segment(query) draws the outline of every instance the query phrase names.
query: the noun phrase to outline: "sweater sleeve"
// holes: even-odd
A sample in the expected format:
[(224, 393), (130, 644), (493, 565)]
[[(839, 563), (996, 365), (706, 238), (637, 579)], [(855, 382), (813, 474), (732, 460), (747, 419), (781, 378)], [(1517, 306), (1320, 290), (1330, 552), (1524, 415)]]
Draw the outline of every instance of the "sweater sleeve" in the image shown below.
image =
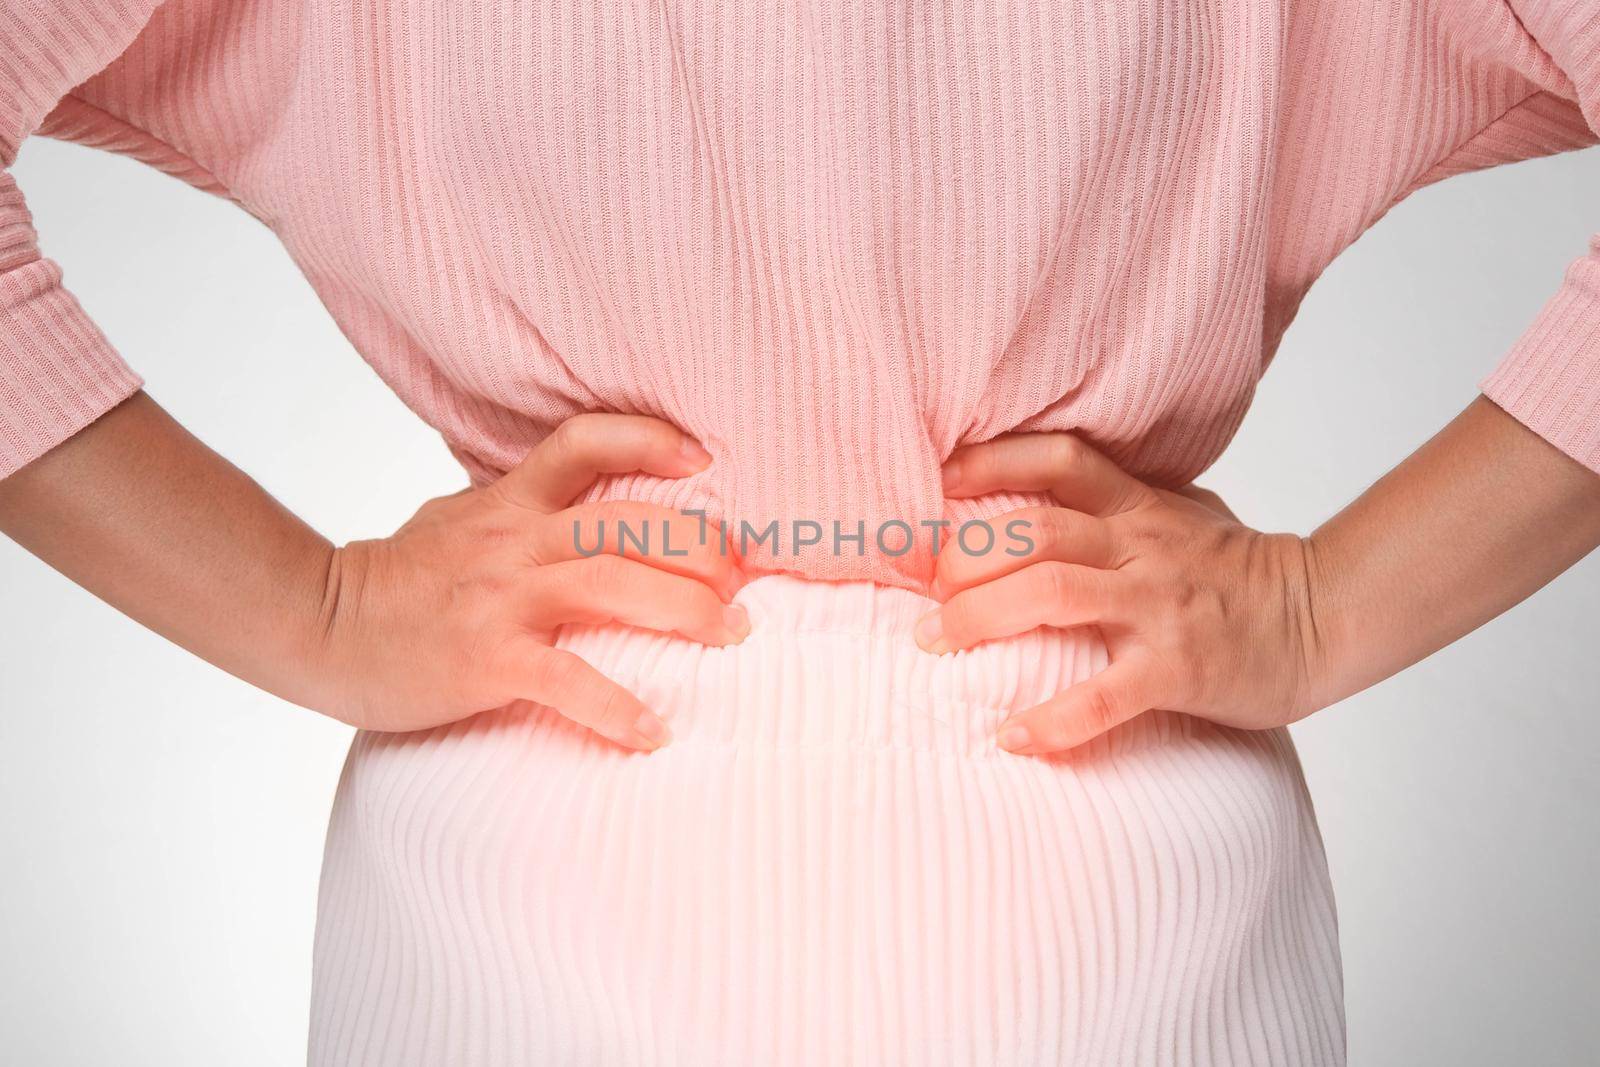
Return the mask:
[(67, 438), (136, 391), (142, 383), (64, 287), (59, 267), (41, 254), (26, 202), (9, 171), (22, 142), (70, 90), (112, 62), (135, 38), (161, 0), (0, 0), (0, 478), (7, 476)]
[[(1600, 234), (1590, 240), (1589, 253), (1570, 265), (1558, 290), (1492, 373), (1479, 384), (1484, 395), (1574, 459), (1600, 473)], [(1600, 133), (1600, 4), (1586, 0), (1506, 0), (1533, 44), (1529, 74), (1535, 84), (1574, 104), (1592, 132)]]

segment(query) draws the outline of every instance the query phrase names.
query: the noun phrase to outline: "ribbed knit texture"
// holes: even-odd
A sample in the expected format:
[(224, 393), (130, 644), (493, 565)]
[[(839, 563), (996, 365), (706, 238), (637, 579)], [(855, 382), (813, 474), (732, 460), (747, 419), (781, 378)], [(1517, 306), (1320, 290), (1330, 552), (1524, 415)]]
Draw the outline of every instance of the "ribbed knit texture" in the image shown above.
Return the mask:
[[(751, 551), (753, 569), (917, 587), (930, 575), (931, 545), (896, 556), (871, 544), (879, 525), (987, 515), (1026, 502), (1014, 496), (948, 506), (939, 493), (938, 464), (955, 446), (1019, 428), (1075, 430), (1157, 484), (1189, 481), (1221, 453), (1306, 289), (1332, 258), (1408, 191), (1454, 173), (1593, 143), (1600, 120), (1600, 7), (1588, 0), (1219, 0), (1213, 3), (813, 4), (469, 0), (371, 5), (275, 0), (0, 0), (0, 164), (35, 130), (131, 154), (244, 205), (279, 234), (358, 350), (481, 480), (508, 469), (559, 422), (580, 410), (646, 411), (674, 421), (709, 445), (717, 464), (687, 483), (621, 477), (595, 491), (705, 510), (759, 530), (799, 519), (869, 531), (866, 551), (796, 553), (783, 544)], [(0, 476), (38, 456), (139, 385), (39, 256), (20, 195), (0, 184)], [(1589, 255), (1484, 388), (1492, 398), (1578, 460), (1600, 470), (1600, 254)]]
[[(1292, 747), (1283, 733), (1237, 734), (1171, 715), (1147, 715), (1073, 760), (1020, 759), (992, 747), (999, 716), (1084, 677), (1105, 660), (1093, 633), (1041, 632), (942, 660), (915, 651), (908, 631), (932, 564), (926, 538), (902, 555), (876, 547), (878, 526), (996, 514), (1028, 499), (943, 500), (938, 465), (957, 446), (1016, 429), (1074, 431), (1156, 484), (1188, 482), (1223, 450), (1307, 288), (1333, 258), (1408, 192), (1449, 175), (1594, 143), (1600, 123), (1600, 7), (1591, 0), (1288, 0), (832, 3), (203, 0), (0, 0), (0, 165), (35, 131), (129, 154), (241, 205), (277, 232), (354, 346), (481, 481), (509, 469), (562, 420), (584, 409), (656, 413), (704, 441), (716, 462), (690, 480), (614, 477), (593, 493), (703, 509), (730, 522), (866, 526), (860, 552), (753, 547), (745, 591), (757, 631), (743, 647), (721, 651), (618, 628), (567, 633), (563, 641), (667, 714), (678, 740), (657, 755), (628, 756), (536, 709), (507, 710), (428, 734), (357, 738), (334, 811), (318, 929), (311, 1057), (317, 1064), (1339, 1064), (1343, 1059), (1337, 948), (1325, 866)], [(38, 457), (140, 385), (40, 255), (21, 194), (0, 183), (0, 476)], [(1600, 471), (1600, 247), (1572, 266), (1558, 294), (1483, 387), (1489, 396), (1582, 463)]]
[(740, 591), (755, 629), (743, 646), (712, 650), (681, 639), (611, 628), (569, 631), (562, 644), (632, 687), (671, 721), (675, 741), (654, 755), (629, 754), (546, 711), (507, 711), (421, 735), (361, 735), (345, 769), (328, 844), (319, 914), (311, 1046), (312, 1064), (617, 1065), (883, 1067), (1163, 1064), (1278, 1067), (1343, 1063), (1343, 1018), (1333, 903), (1312, 810), (1286, 732), (1234, 732), (1174, 714), (1149, 715), (1066, 760), (1015, 758), (990, 740), (1002, 717), (1102, 667), (1105, 651), (1084, 633), (1039, 632), (947, 658), (920, 653), (909, 634), (927, 601), (901, 589), (770, 576)]

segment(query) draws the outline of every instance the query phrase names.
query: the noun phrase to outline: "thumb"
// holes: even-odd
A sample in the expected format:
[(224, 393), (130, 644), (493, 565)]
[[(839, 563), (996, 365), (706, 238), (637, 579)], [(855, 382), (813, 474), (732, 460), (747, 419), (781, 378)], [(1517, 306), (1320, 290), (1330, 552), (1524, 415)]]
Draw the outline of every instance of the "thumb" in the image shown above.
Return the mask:
[(511, 502), (546, 514), (566, 507), (601, 475), (641, 471), (673, 479), (703, 471), (712, 458), (695, 440), (667, 422), (649, 416), (600, 413), (574, 415), (539, 443), (522, 462), (494, 485)]

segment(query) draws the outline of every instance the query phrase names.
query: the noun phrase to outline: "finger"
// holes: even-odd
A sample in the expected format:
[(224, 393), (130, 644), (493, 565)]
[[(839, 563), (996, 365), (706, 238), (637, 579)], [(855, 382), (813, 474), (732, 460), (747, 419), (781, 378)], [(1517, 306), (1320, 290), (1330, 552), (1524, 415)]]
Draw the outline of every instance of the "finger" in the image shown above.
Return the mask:
[(1120, 618), (1122, 578), (1117, 573), (1074, 564), (1045, 561), (959, 593), (919, 621), (913, 635), (923, 650), (938, 654), (966, 648), (983, 641), (1023, 633), (1041, 626), (1069, 627)]
[(592, 413), (568, 418), (530, 452), (526, 458), (494, 485), (515, 503), (546, 513), (567, 506), (601, 475), (643, 471), (664, 477), (684, 477), (704, 469), (712, 458), (695, 440), (668, 423), (650, 416)]
[(529, 585), (530, 623), (542, 627), (571, 623), (597, 624), (615, 622), (662, 632), (674, 632), (707, 645), (722, 646), (740, 643), (751, 632), (748, 616), (742, 605), (726, 604), (703, 582), (664, 571), (637, 561), (610, 554), (539, 567)]
[(655, 750), (671, 740), (667, 724), (634, 695), (574, 654), (539, 643), (530, 637), (520, 648), (515, 662), (507, 664), (508, 682), (526, 699), (551, 707), (564, 717), (584, 726), (625, 747), (643, 751)]
[(943, 465), (946, 497), (968, 497), (1004, 490), (1050, 492), (1062, 505), (1094, 515), (1105, 516), (1125, 511), (1149, 499), (1153, 491), (1090, 446), (1068, 433), (1009, 434), (991, 441), (958, 449)]
[[(994, 533), (989, 539), (955, 537), (941, 547), (936, 560), (933, 595), (940, 599), (1038, 563), (1050, 561), (1080, 564), (1096, 568), (1111, 568), (1113, 560), (1111, 527), (1099, 518), (1063, 508), (1034, 507), (1020, 509), (986, 521)], [(970, 551), (986, 543), (991, 544), (987, 552)]]
[(1000, 747), (1017, 754), (1041, 754), (1064, 751), (1081, 745), (1154, 707), (1152, 674), (1143, 658), (1133, 655), (1114, 661), (1103, 670), (1045, 702), (1011, 717), (997, 731), (996, 740)]
[(530, 550), (541, 564), (551, 564), (593, 557), (603, 553), (620, 555), (674, 574), (696, 579), (710, 586), (726, 602), (744, 582), (737, 557), (719, 527), (700, 515), (690, 515), (657, 505), (631, 501), (607, 501), (568, 508), (538, 522), (530, 539)]

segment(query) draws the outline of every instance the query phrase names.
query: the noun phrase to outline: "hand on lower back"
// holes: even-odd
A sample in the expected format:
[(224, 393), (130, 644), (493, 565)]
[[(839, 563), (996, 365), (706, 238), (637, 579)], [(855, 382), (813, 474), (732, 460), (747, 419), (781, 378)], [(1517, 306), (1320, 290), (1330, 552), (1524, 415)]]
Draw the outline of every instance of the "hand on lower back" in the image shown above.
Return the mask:
[[(665, 725), (634, 696), (572, 654), (553, 647), (554, 632), (563, 624), (613, 621), (669, 632), (712, 645), (737, 644), (749, 630), (742, 609), (728, 603), (739, 582), (734, 562), (719, 540), (704, 537), (699, 521), (654, 505), (619, 503), (570, 506), (599, 474), (640, 470), (664, 477), (683, 477), (702, 469), (710, 459), (697, 444), (666, 423), (640, 416), (586, 415), (569, 420), (498, 483), (430, 501), (392, 537), (337, 549), (325, 610), (325, 672), (335, 681), (332, 714), (359, 727), (396, 731), (426, 728), (520, 701), (540, 702), (626, 747), (651, 750), (666, 741)], [(652, 538), (644, 551), (632, 540), (624, 555), (617, 534), (618, 520)]]
[(1176, 493), (1150, 488), (1068, 434), (1018, 434), (957, 451), (945, 465), (947, 496), (967, 497), (1006, 489), (1048, 491), (1061, 506), (1028, 509), (994, 520), (999, 529), (1020, 518), (1033, 548), (1024, 556), (997, 550), (972, 556), (951, 544), (937, 560), (935, 594), (946, 602), (919, 625), (918, 640), (929, 651), (946, 652), (1043, 626), (1097, 626), (1111, 658), (1108, 669), (1002, 724), (996, 740), (1011, 751), (1038, 754), (1071, 749), (1152, 708), (1186, 712), (1235, 727), (1262, 728), (1288, 723), (1315, 709), (1307, 703), (1319, 654), (1311, 615), (1310, 572), (1301, 537), (1262, 534), (1238, 523), (1215, 496), (1199, 489)]

